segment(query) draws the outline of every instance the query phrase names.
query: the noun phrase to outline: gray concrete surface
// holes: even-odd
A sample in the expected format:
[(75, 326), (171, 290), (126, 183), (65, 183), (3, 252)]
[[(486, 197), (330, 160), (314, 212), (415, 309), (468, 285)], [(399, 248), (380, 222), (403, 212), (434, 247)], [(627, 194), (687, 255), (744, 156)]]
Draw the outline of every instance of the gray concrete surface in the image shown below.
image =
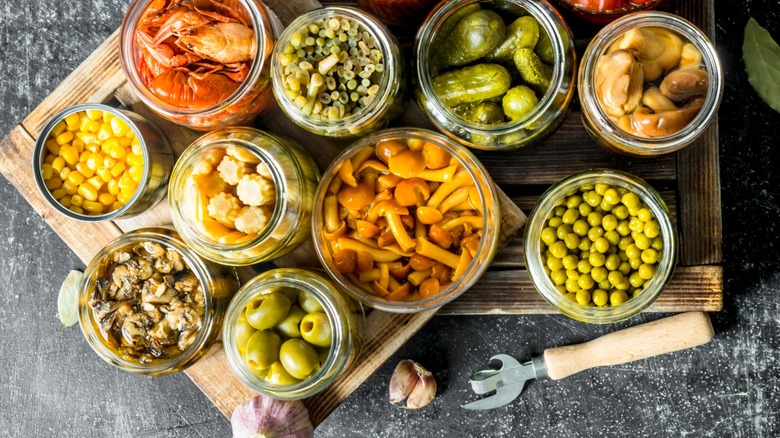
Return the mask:
[[(533, 382), (515, 403), (495, 411), (465, 412), (457, 407), (470, 398), (466, 376), (485, 365), (488, 357), (502, 351), (521, 358), (542, 352), (545, 347), (584, 341), (617, 328), (655, 319), (661, 315), (644, 315), (610, 327), (586, 325), (558, 316), (436, 317), (328, 418), (316, 432), (320, 437), (525, 436), (651, 436), (768, 437), (780, 435), (780, 353), (780, 269), (778, 259), (780, 244), (780, 185), (777, 134), (780, 116), (763, 104), (748, 85), (741, 59), (741, 38), (749, 11), (780, 40), (780, 21), (776, 1), (718, 2), (717, 39), (726, 73), (726, 93), (720, 113), (725, 259), (725, 310), (712, 316), (716, 331), (716, 341), (694, 350), (612, 368), (588, 371), (559, 382)], [(0, 179), (0, 328), (0, 437), (229, 437), (230, 425), (184, 374), (149, 379), (123, 373), (100, 361), (90, 349), (77, 327), (62, 330), (56, 315), (56, 293), (68, 270), (84, 267), (6, 180)], [(15, 0), (0, 3), (0, 132), (6, 132), (32, 110), (60, 81), (117, 28), (129, 0)], [(427, 409), (406, 412), (388, 404), (386, 386), (396, 361), (410, 357), (426, 364), (439, 380), (439, 395)]]

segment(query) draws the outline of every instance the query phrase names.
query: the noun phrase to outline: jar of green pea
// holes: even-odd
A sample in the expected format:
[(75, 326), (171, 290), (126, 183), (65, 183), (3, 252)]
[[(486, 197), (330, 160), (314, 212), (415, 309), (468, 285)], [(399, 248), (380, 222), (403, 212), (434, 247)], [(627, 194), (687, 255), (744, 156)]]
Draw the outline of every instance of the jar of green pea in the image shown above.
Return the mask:
[(281, 109), (294, 123), (315, 134), (334, 137), (360, 137), (387, 126), (388, 122), (400, 115), (406, 102), (406, 84), (403, 60), (398, 43), (387, 28), (377, 18), (362, 10), (346, 6), (327, 6), (301, 15), (284, 30), (275, 47), (271, 64), (272, 89)]
[(671, 213), (659, 193), (643, 180), (635, 176), (615, 170), (589, 170), (574, 174), (556, 183), (543, 194), (530, 216), (525, 234), (524, 249), (526, 265), (533, 284), (546, 301), (567, 316), (584, 322), (609, 323), (622, 320), (637, 314), (655, 301), (671, 278), (677, 259), (678, 237)]

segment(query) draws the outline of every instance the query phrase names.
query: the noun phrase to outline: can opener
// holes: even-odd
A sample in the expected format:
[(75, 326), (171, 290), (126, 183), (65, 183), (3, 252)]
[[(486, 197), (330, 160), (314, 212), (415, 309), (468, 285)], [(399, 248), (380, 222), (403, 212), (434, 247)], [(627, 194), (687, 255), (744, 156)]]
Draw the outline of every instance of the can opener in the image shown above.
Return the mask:
[(622, 364), (702, 345), (712, 340), (714, 333), (709, 316), (703, 312), (688, 312), (614, 332), (582, 344), (546, 349), (542, 356), (533, 357), (530, 361), (521, 364), (511, 356), (504, 354), (493, 356), (490, 360), (501, 362), (500, 368), (479, 371), (471, 375), (470, 382), (473, 390), (476, 394), (483, 395), (495, 391), (495, 394), (461, 406), (472, 411), (498, 408), (511, 402), (520, 395), (527, 381), (533, 379), (546, 379), (559, 380), (579, 372), (596, 367)]

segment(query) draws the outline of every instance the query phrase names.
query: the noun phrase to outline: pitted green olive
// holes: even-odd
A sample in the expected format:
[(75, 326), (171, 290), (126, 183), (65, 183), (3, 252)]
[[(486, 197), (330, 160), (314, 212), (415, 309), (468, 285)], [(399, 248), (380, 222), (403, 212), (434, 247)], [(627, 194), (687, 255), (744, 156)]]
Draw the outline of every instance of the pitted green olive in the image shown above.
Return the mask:
[(261, 330), (254, 333), (247, 342), (244, 357), (245, 362), (248, 367), (253, 370), (266, 370), (275, 362), (279, 359), (281, 339), (277, 333), (265, 330)]
[(318, 347), (327, 347), (331, 345), (332, 333), (330, 322), (326, 314), (321, 312), (313, 312), (304, 316), (300, 324), (300, 332), (304, 340)]
[(317, 352), (312, 346), (302, 339), (289, 339), (282, 344), (279, 353), (279, 358), (286, 371), (295, 378), (303, 380), (309, 376), (319, 368), (319, 357)]
[(259, 330), (264, 330), (272, 328), (286, 316), (291, 306), (291, 302), (283, 293), (275, 293), (260, 294), (253, 298), (246, 306), (246, 316), (249, 324), (253, 327)]
[(245, 310), (241, 312), (236, 321), (235, 329), (235, 333), (236, 345), (239, 353), (243, 354), (246, 346), (249, 339), (255, 331), (255, 328), (250, 325), (247, 320)]
[(303, 290), (298, 291), (298, 304), (305, 312), (309, 313), (316, 312), (320, 312), (324, 311), (319, 301), (316, 296), (310, 293)]
[(493, 62), (497, 62), (511, 61), (516, 50), (520, 48), (528, 48), (533, 49), (537, 44), (540, 38), (540, 28), (536, 19), (530, 16), (524, 16), (518, 18), (507, 27), (506, 32), (506, 38), (492, 51), (486, 56), (486, 60)]
[(293, 288), (287, 287), (280, 287), (279, 289), (274, 292), (278, 292), (283, 294), (289, 299), (291, 303), (295, 303), (297, 301), (298, 291), (298, 290)]
[(497, 64), (480, 64), (447, 72), (433, 78), (433, 88), (434, 92), (444, 105), (452, 108), (459, 105), (482, 101), (500, 97), (509, 89), (511, 82), (511, 75), (505, 67)]
[(278, 333), (287, 338), (296, 338), (301, 337), (301, 334), (299, 324), (306, 314), (302, 309), (295, 305), (293, 305), (284, 319), (275, 326)]
[(280, 361), (275, 361), (269, 369), (265, 380), (269, 383), (277, 385), (290, 385), (298, 383), (302, 380), (297, 379), (288, 373)]
[(462, 66), (484, 57), (504, 41), (506, 33), (506, 27), (500, 16), (491, 10), (479, 10), (469, 14), (460, 20), (447, 38), (447, 49), (438, 51), (436, 55), (437, 60), (436, 64), (444, 68)]

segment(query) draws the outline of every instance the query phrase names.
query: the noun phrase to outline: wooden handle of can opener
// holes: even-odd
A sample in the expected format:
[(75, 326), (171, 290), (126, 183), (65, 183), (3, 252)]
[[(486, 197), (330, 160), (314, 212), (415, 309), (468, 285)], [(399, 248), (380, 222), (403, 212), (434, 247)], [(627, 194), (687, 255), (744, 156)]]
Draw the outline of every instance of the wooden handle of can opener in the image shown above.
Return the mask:
[(709, 316), (702, 312), (689, 312), (632, 327), (612, 333), (582, 344), (547, 349), (544, 353), (544, 360), (549, 378), (555, 381), (594, 367), (622, 364), (702, 345), (712, 340), (714, 333)]

